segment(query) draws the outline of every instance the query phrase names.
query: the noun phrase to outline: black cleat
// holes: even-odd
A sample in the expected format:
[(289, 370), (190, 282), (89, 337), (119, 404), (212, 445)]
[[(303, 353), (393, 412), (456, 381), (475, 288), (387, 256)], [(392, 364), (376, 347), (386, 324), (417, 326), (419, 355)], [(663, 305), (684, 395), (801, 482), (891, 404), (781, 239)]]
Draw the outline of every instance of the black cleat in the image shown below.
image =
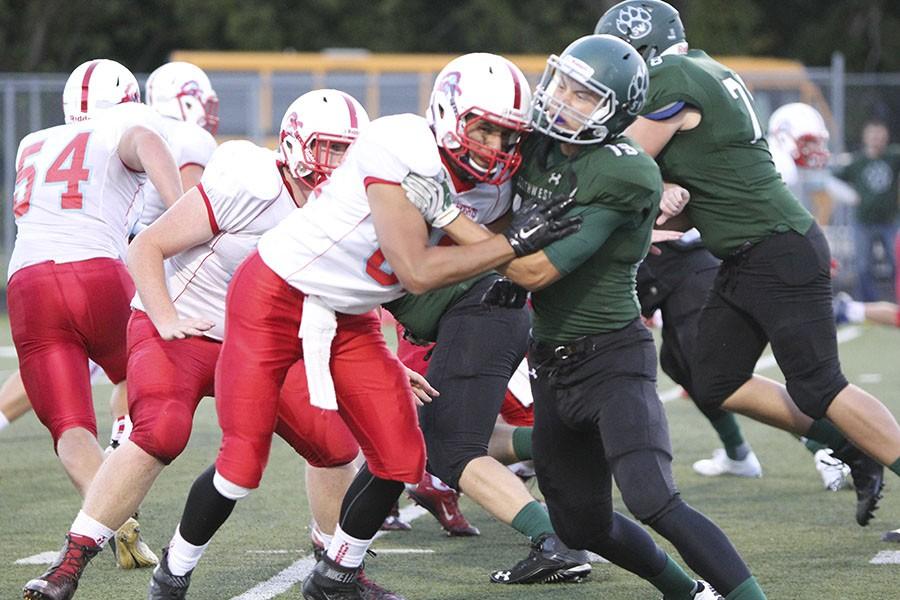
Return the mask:
[(90, 560), (100, 552), (101, 547), (94, 544), (84, 545), (72, 540), (71, 534), (67, 534), (65, 543), (56, 560), (45, 573), (38, 578), (29, 581), (23, 588), (23, 599), (28, 600), (69, 600), (74, 596), (81, 575)]
[(867, 526), (878, 507), (878, 503), (882, 496), (884, 467), (879, 463), (862, 452), (848, 441), (843, 447), (833, 452), (832, 456), (848, 465), (851, 470), (851, 474), (857, 498), (856, 521), (861, 526)]
[(385, 589), (368, 577), (364, 569), (358, 572), (357, 581), (361, 588), (363, 598), (367, 600), (406, 600), (403, 596)]
[(544, 534), (534, 541), (528, 557), (519, 562), (510, 569), (492, 572), (490, 579), (493, 583), (517, 584), (572, 582), (579, 582), (585, 579), (592, 571), (587, 552), (569, 549), (555, 534)]
[(302, 587), (303, 598), (307, 600), (367, 600), (363, 593), (363, 589), (358, 579), (359, 574), (362, 570), (362, 566), (355, 568), (344, 567), (335, 563), (325, 555), (316, 565), (313, 570), (304, 581)]
[(189, 586), (192, 570), (182, 576), (173, 575), (170, 571), (167, 563), (168, 547), (163, 549), (161, 558), (153, 571), (149, 585), (148, 592), (148, 600), (185, 600)]

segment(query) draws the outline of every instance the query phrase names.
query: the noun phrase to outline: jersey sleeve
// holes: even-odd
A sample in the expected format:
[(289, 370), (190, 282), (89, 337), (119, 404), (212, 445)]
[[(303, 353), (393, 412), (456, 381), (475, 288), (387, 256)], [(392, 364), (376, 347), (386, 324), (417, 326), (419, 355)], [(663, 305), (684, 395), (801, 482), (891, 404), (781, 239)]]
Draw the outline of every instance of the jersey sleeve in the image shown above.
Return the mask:
[(269, 150), (257, 146), (247, 141), (229, 141), (218, 147), (212, 155), (207, 165), (198, 188), (206, 204), (213, 232), (241, 230), (261, 212), (277, 199), (284, 184), (278, 174), (274, 154)]
[(215, 138), (206, 130), (198, 126), (191, 125), (183, 128), (179, 135), (178, 149), (180, 153), (175, 157), (179, 170), (192, 164), (205, 168), (217, 146)]
[(366, 187), (373, 183), (389, 183), (398, 184), (411, 172), (427, 177), (436, 177), (440, 173), (441, 163), (434, 135), (423, 118), (411, 114), (385, 117), (373, 121), (361, 135), (351, 149), (356, 155), (355, 159)]
[(650, 60), (649, 67), (650, 82), (647, 99), (641, 112), (642, 117), (656, 114), (663, 115), (674, 107), (680, 110), (686, 105), (702, 110), (704, 102), (702, 90), (689, 77), (686, 71), (680, 63), (685, 59), (679, 55), (668, 55), (661, 57), (656, 57)]
[(555, 242), (544, 249), (546, 256), (560, 274), (564, 276), (572, 272), (585, 261), (597, 252), (615, 230), (632, 222), (634, 218), (631, 214), (599, 205), (590, 205), (570, 210), (567, 216), (581, 216), (583, 220), (581, 229), (576, 233)]

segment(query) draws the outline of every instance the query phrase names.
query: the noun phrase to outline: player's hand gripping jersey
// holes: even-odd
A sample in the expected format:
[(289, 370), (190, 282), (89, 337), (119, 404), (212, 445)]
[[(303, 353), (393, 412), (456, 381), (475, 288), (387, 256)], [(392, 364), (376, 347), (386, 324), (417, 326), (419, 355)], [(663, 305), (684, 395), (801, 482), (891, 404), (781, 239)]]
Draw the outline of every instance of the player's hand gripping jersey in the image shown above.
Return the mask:
[[(160, 121), (177, 166), (182, 169), (189, 165), (206, 166), (216, 148), (215, 138), (206, 130), (194, 123), (170, 118), (162, 117)], [(166, 209), (165, 205), (156, 189), (148, 182), (144, 189), (144, 207), (140, 217), (140, 224), (147, 226), (154, 222)]]
[[(297, 206), (277, 166), (277, 154), (246, 141), (229, 141), (215, 150), (205, 170), (199, 188), (206, 205), (213, 237), (206, 242), (171, 257), (166, 263), (167, 284), (170, 295), (180, 318), (200, 318), (212, 320), (216, 325), (204, 335), (222, 341), (224, 334), (225, 304), (228, 284), (238, 266), (256, 247), (262, 235), (289, 215)], [(132, 305), (141, 310), (145, 310), (136, 295)]]
[(776, 171), (758, 116), (754, 110), (750, 93), (738, 75), (713, 60), (704, 51), (692, 50), (685, 55), (666, 55), (649, 60), (650, 86), (642, 114), (649, 115), (662, 112), (669, 107), (685, 104), (700, 110), (703, 118), (697, 127), (675, 135), (656, 158), (665, 181), (676, 183), (689, 190), (692, 198), (686, 209), (688, 218), (700, 231), (709, 250), (719, 258), (726, 258), (747, 242), (755, 242), (773, 233), (793, 230), (803, 234), (809, 229), (813, 219), (793, 197)]
[(127, 103), (105, 110), (99, 118), (37, 131), (26, 136), (20, 144), (16, 159), (17, 171), (14, 198), (14, 211), (18, 229), (14, 252), (10, 260), (9, 277), (23, 267), (47, 261), (66, 263), (102, 257), (119, 259), (125, 255), (128, 235), (141, 213), (142, 205), (141, 191), (147, 180), (145, 173), (132, 171), (119, 158), (117, 150), (122, 134), (135, 125), (147, 127), (165, 138), (165, 130), (160, 117), (151, 109), (138, 103)]
[(380, 251), (365, 189), (373, 183), (399, 184), (408, 173), (413, 172), (426, 177), (436, 177), (442, 167), (434, 135), (423, 118), (409, 114), (384, 117), (375, 120), (360, 135), (318, 196), (310, 199), (303, 208), (293, 213), (260, 240), (259, 253), (266, 265), (291, 285), (308, 296), (318, 296), (333, 310), (349, 314), (361, 314), (406, 293)]

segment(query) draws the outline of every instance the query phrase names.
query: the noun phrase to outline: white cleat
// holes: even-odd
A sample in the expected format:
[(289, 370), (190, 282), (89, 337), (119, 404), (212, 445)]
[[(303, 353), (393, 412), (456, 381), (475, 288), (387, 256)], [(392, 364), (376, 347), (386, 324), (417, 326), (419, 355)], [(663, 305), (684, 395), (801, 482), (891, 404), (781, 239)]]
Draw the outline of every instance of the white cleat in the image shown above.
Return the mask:
[(814, 455), (815, 466), (822, 479), (825, 489), (835, 492), (851, 486), (851, 471), (849, 466), (838, 459), (833, 457), (831, 449), (822, 449), (817, 451)]
[(702, 581), (696, 581), (700, 588), (698, 591), (694, 593), (692, 600), (723, 600), (723, 597), (716, 592), (709, 583)]
[(699, 460), (692, 465), (694, 471), (701, 475), (711, 477), (725, 475), (731, 475), (740, 477), (755, 478), (763, 477), (761, 465), (754, 452), (750, 451), (743, 460), (733, 460), (727, 457), (725, 449), (719, 448), (714, 450), (711, 458)]

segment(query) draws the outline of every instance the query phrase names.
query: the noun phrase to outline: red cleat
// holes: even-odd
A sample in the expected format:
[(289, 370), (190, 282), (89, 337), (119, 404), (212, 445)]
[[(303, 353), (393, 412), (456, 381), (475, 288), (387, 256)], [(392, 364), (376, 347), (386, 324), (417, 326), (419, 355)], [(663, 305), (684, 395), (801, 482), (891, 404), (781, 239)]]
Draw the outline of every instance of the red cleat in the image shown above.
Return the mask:
[(442, 484), (440, 488), (435, 486), (431, 476), (427, 471), (418, 485), (407, 492), (410, 498), (418, 505), (429, 511), (439, 522), (449, 536), (477, 536), (481, 533), (476, 527), (472, 526), (461, 512), (458, 503), (459, 493)]

